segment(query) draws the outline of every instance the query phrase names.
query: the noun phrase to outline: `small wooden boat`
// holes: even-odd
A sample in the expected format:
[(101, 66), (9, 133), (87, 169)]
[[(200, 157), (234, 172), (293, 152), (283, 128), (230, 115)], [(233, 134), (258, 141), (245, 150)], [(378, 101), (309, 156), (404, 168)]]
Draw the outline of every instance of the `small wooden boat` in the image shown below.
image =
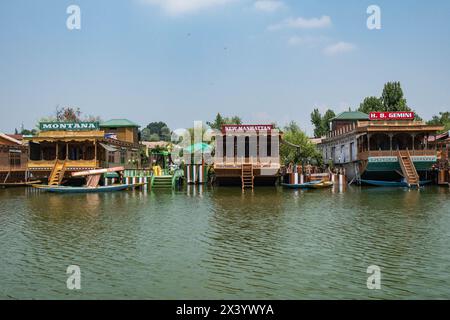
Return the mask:
[[(360, 179), (361, 183), (373, 186), (386, 187), (408, 187), (408, 183), (404, 181), (390, 181), (372, 180), (368, 180)], [(430, 180), (426, 180), (424, 181), (420, 181), (419, 184), (421, 186), (429, 184), (433, 181)]]
[(34, 185), (32, 186), (34, 187), (47, 192), (58, 193), (90, 193), (111, 192), (124, 190), (132, 187), (135, 185), (127, 184), (119, 184), (117, 185), (102, 186), (92, 187), (87, 187), (85, 186), (81, 187), (59, 186)]
[(287, 188), (294, 189), (310, 189), (314, 187), (312, 186), (319, 184), (323, 182), (322, 180), (317, 180), (319, 181), (313, 181), (301, 184), (290, 184), (282, 183), (282, 186)]
[(32, 186), (32, 185), (40, 183), (42, 181), (37, 180), (37, 181), (18, 182), (2, 183), (0, 183), (0, 188), (4, 188), (21, 187)]
[(319, 189), (328, 188), (333, 186), (333, 182), (327, 181), (323, 181), (323, 182), (315, 184), (314, 183), (311, 187), (315, 189)]

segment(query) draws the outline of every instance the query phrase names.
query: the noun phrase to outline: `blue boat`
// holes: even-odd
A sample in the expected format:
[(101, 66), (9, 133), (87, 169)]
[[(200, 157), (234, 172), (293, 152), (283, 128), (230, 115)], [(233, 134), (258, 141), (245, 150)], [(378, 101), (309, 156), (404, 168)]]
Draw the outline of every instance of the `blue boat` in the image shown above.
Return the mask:
[(122, 184), (118, 185), (103, 186), (91, 187), (81, 187), (59, 186), (33, 186), (47, 192), (58, 193), (90, 193), (109, 192), (120, 191), (135, 186), (130, 184)]
[[(407, 182), (403, 181), (391, 181), (371, 180), (367, 180), (361, 179), (360, 181), (361, 183), (373, 186), (388, 187), (409, 187)], [(430, 180), (425, 180), (427, 181), (420, 181), (419, 184), (421, 186), (428, 184), (429, 184), (433, 181)]]
[(314, 185), (319, 184), (324, 182), (321, 180), (317, 180), (319, 181), (313, 181), (301, 184), (290, 184), (282, 183), (282, 186), (287, 188), (294, 189), (310, 189), (314, 188)]

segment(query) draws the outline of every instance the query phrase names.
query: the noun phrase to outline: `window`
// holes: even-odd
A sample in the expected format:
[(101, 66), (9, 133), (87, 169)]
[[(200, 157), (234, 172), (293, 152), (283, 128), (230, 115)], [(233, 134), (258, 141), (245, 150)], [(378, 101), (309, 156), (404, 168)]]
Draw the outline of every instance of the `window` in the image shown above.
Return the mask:
[(10, 166), (13, 167), (20, 167), (21, 165), (21, 153), (17, 152), (10, 152), (9, 156), (10, 162)]
[(350, 145), (350, 161), (353, 161), (354, 159), (354, 142), (351, 142)]
[(114, 163), (115, 161), (115, 152), (113, 152), (109, 151), (108, 154), (108, 162), (110, 163)]
[(120, 162), (121, 164), (125, 164), (126, 160), (126, 152), (125, 150), (121, 150), (120, 153)]

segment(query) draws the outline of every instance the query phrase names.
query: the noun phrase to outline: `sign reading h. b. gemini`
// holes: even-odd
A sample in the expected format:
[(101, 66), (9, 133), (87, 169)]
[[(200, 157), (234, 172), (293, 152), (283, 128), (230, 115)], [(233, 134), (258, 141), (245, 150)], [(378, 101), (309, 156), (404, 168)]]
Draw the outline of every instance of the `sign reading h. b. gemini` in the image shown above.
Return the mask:
[(60, 131), (69, 130), (73, 131), (90, 130), (98, 130), (99, 128), (99, 123), (97, 122), (41, 122), (40, 125), (40, 130), (43, 131), (51, 131), (51, 130), (55, 131), (62, 130)]

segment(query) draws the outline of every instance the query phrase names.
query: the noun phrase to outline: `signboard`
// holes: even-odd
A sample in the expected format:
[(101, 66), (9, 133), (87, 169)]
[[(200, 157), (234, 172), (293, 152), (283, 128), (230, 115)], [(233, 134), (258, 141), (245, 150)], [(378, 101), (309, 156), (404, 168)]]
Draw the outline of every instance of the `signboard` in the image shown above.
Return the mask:
[(242, 132), (246, 132), (250, 131), (254, 132), (265, 131), (269, 132), (273, 129), (273, 125), (223, 125), (222, 128), (222, 133), (227, 133)]
[(372, 120), (412, 120), (416, 117), (415, 116), (414, 112), (400, 111), (402, 112), (370, 112), (369, 115), (369, 119)]
[(39, 125), (41, 131), (73, 131), (94, 130), (99, 130), (99, 123), (97, 122), (41, 122)]
[(117, 139), (117, 134), (115, 133), (106, 133), (105, 136), (105, 138), (110, 139), (112, 139), (117, 140), (118, 138)]

